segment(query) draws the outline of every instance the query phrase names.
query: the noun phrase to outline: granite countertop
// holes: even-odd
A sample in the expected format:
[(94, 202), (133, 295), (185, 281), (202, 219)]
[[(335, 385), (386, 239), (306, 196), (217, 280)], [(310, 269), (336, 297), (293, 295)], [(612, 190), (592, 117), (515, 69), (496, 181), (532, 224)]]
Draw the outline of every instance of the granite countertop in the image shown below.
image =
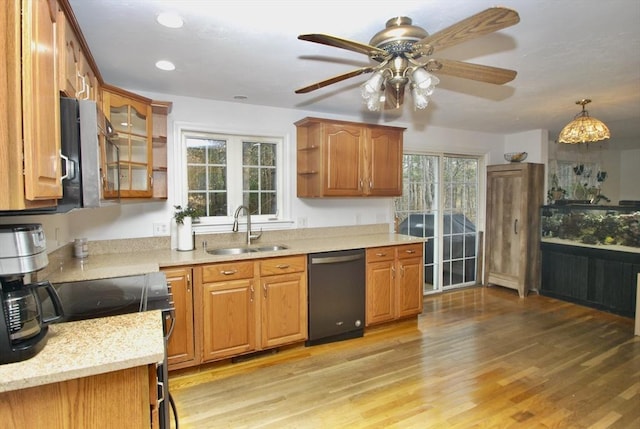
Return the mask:
[(164, 343), (161, 311), (156, 311), (145, 312), (50, 325), (44, 348), (35, 356), (24, 361), (0, 365), (0, 392), (4, 392), (32, 387), (110, 372), (138, 366), (162, 362), (164, 358)]
[[(289, 248), (283, 250), (254, 252), (235, 255), (213, 255), (206, 252), (202, 246), (187, 252), (170, 249), (159, 249), (90, 255), (87, 259), (50, 259), (49, 267), (44, 278), (54, 283), (88, 280), (141, 274), (158, 271), (162, 267), (203, 264), (230, 261), (286, 256), (341, 250), (407, 244), (426, 241), (422, 238), (390, 233), (377, 233), (337, 237), (333, 236), (271, 241), (258, 241), (250, 247), (258, 247), (277, 244), (285, 245)], [(207, 248), (242, 247), (244, 244), (209, 244)]]

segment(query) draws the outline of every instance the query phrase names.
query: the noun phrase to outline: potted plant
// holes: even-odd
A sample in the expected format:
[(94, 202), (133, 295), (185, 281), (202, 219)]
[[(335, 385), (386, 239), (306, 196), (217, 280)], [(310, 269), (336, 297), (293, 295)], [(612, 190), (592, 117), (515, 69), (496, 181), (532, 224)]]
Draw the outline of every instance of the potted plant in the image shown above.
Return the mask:
[(199, 210), (189, 205), (183, 208), (181, 205), (175, 205), (174, 208), (175, 209), (174, 218), (176, 222), (177, 230), (177, 250), (182, 251), (189, 251), (194, 249), (194, 245), (192, 225), (193, 219), (199, 218), (200, 214)]

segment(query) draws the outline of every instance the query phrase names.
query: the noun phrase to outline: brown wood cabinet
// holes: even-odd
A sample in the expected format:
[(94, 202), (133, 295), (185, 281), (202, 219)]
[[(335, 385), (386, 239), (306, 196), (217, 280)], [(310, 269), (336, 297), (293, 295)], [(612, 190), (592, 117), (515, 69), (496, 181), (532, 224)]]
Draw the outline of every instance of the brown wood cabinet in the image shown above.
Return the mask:
[(158, 427), (155, 365), (140, 366), (122, 370), (24, 389), (0, 393), (0, 417), (3, 427), (18, 429), (46, 428), (55, 429), (80, 428), (128, 428), (145, 429)]
[(159, 198), (166, 199), (168, 195), (167, 190), (167, 118), (172, 106), (172, 102), (152, 101), (152, 194), (153, 198)]
[(202, 287), (201, 335), (202, 353), (202, 362), (218, 360), (307, 339), (307, 309), (306, 260), (304, 256), (294, 256), (213, 264), (199, 267), (199, 274)]
[(367, 124), (308, 117), (295, 123), (297, 130), (297, 197), (347, 197), (370, 196), (398, 196), (402, 194), (402, 172), (403, 128)]
[(120, 181), (120, 196), (124, 198), (149, 198), (153, 196), (152, 185), (152, 167), (153, 163), (152, 140), (152, 100), (146, 98), (109, 85), (103, 85), (103, 109), (105, 114), (118, 134)]
[(201, 266), (202, 290), (202, 361), (209, 361), (246, 353), (257, 349), (256, 338), (256, 283), (254, 277), (254, 261), (241, 261)]
[(517, 290), (520, 297), (524, 297), (530, 289), (538, 290), (540, 281), (540, 207), (544, 202), (544, 165), (531, 163), (512, 163), (487, 167), (487, 199), (485, 245), (485, 285), (494, 284)]
[(196, 359), (195, 347), (193, 299), (193, 275), (191, 267), (162, 268), (170, 285), (174, 303), (175, 324), (171, 335), (169, 339), (167, 352), (169, 369), (176, 369), (191, 366), (198, 363)]
[(28, 208), (56, 206), (56, 199), (62, 196), (60, 150), (60, 125), (58, 99), (58, 83), (56, 77), (56, 41), (55, 36), (56, 2), (45, 0), (8, 0), (0, 10), (0, 26), (3, 30), (0, 35), (0, 53), (3, 57), (0, 73), (3, 77), (0, 83), (0, 121), (3, 125), (0, 129), (0, 168), (2, 176), (0, 188), (0, 210), (22, 210)]
[(423, 243), (371, 248), (366, 250), (366, 326), (382, 323), (402, 318), (416, 315), (422, 312), (423, 306), (422, 294), (423, 286)]
[(307, 289), (306, 258), (302, 256), (294, 256), (269, 259), (260, 261), (260, 279), (262, 287), (261, 308), (261, 348), (268, 348), (290, 343), (306, 340), (308, 336), (307, 321)]

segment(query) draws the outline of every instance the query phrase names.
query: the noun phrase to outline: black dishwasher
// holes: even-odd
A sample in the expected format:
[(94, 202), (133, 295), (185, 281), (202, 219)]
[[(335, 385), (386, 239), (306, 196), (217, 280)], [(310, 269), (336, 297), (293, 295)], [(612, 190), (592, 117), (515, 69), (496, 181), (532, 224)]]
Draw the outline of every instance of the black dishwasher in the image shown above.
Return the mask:
[(308, 254), (308, 317), (309, 337), (305, 344), (309, 346), (321, 344), (363, 336), (365, 317), (365, 249), (355, 249), (349, 250)]

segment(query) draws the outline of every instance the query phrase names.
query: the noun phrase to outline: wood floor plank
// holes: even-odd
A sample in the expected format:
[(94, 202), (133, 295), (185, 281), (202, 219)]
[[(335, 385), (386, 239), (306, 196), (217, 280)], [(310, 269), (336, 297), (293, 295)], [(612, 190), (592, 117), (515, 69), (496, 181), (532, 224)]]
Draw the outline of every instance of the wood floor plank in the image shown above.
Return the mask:
[(418, 318), (370, 329), (363, 338), (311, 347), (289, 346), (279, 352), (236, 363), (224, 362), (170, 373), (170, 387), (179, 411), (181, 429), (233, 428), (360, 429), (384, 428), (423, 429), (543, 428), (548, 429), (623, 428), (640, 427), (640, 337), (633, 335), (633, 320), (534, 294), (522, 299), (512, 290), (496, 287), (474, 287), (425, 297), (423, 313)]

